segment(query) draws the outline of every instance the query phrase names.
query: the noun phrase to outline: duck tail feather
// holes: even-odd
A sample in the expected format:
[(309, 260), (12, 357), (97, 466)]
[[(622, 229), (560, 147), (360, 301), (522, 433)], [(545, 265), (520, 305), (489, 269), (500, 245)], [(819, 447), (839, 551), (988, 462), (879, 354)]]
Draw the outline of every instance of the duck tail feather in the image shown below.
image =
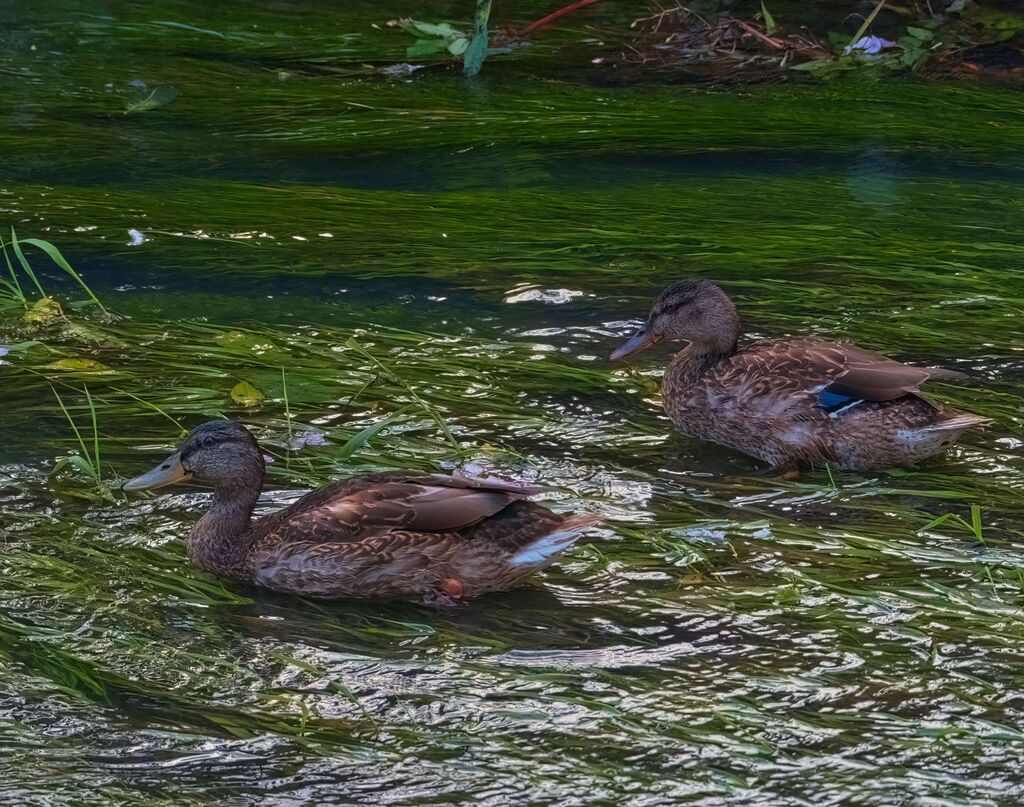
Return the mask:
[(544, 566), (572, 547), (582, 534), (588, 529), (599, 524), (602, 520), (599, 516), (592, 514), (575, 514), (564, 519), (553, 531), (541, 536), (535, 540), (517, 550), (509, 560), (514, 566)]
[(972, 378), (966, 373), (961, 371), (940, 367), (925, 367), (924, 369), (928, 374), (929, 379), (933, 378), (938, 379), (958, 379), (962, 380)]
[(959, 431), (971, 428), (983, 428), (995, 422), (990, 418), (968, 413), (960, 413), (920, 429), (923, 432), (947, 431), (952, 430)]

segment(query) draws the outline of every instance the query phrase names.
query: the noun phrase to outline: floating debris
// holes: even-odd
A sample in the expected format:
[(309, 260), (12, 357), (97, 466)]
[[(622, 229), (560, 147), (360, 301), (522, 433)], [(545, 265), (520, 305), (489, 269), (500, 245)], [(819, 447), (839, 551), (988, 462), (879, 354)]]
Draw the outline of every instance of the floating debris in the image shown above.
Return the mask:
[(135, 86), (142, 91), (125, 104), (125, 115), (148, 111), (168, 104), (177, 98), (178, 90), (169, 86), (159, 86), (147, 91), (144, 83)]
[(129, 246), (139, 246), (151, 240), (140, 231), (136, 229), (129, 229), (128, 234), (131, 240), (126, 244)]
[(567, 303), (575, 298), (583, 296), (584, 291), (560, 288), (556, 289), (540, 289), (535, 287), (517, 288), (505, 298), (505, 302), (511, 304), (523, 302), (541, 302), (558, 305)]

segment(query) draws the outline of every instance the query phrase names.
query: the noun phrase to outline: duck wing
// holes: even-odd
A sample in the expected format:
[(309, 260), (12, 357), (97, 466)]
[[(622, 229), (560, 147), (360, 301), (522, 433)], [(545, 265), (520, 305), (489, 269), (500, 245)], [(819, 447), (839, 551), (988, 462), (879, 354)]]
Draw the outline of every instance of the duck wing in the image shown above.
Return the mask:
[(797, 416), (801, 408), (811, 415), (812, 409), (836, 411), (862, 401), (888, 401), (911, 395), (921, 397), (920, 385), (932, 378), (963, 378), (964, 374), (938, 367), (916, 367), (883, 357), (852, 345), (812, 339), (790, 339), (754, 345), (735, 354), (713, 368), (715, 390), (721, 391), (738, 408), (752, 408), (761, 414)]
[(921, 367), (913, 366), (880, 356), (852, 345), (827, 344), (813, 353), (833, 353), (827, 360), (830, 364), (835, 362), (834, 354), (838, 351), (842, 356), (844, 369), (826, 389), (830, 392), (857, 400), (876, 401), (892, 400), (908, 395), (920, 396), (920, 385), (933, 378), (955, 379), (968, 377), (963, 373), (939, 367)]
[(285, 509), (259, 520), (252, 529), (259, 544), (297, 541), (319, 543), (341, 543), (362, 541), (396, 531), (433, 532), (457, 531), (471, 526), (497, 513), (513, 502), (543, 492), (547, 488), (519, 485), (505, 480), (437, 474), (390, 473), (359, 476), (328, 485), (305, 496)]

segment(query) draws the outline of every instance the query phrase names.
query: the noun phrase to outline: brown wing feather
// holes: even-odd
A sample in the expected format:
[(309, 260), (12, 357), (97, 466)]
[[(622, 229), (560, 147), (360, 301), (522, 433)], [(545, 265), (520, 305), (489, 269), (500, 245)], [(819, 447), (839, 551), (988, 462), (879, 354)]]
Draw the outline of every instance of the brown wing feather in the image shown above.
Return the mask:
[(943, 368), (912, 366), (874, 354), (851, 345), (838, 345), (844, 354), (846, 369), (827, 389), (840, 394), (870, 401), (884, 401), (917, 394), (921, 385), (932, 378), (965, 378), (965, 374)]
[(400, 529), (430, 532), (462, 529), (498, 512), (512, 502), (543, 491), (542, 487), (517, 485), (508, 481), (431, 474), (427, 475), (393, 473), (360, 476), (332, 484), (311, 493), (284, 509), (257, 522), (253, 529), (259, 543), (299, 541), (321, 543), (331, 543), (359, 541)]
[(930, 378), (959, 378), (964, 374), (941, 368), (925, 368), (906, 365), (851, 345), (808, 339), (791, 339), (753, 345), (721, 362), (711, 370), (716, 391), (740, 408), (749, 407), (762, 414), (794, 414), (793, 409), (810, 411), (816, 404), (817, 395), (824, 390), (868, 401), (885, 401), (919, 393), (919, 386)]

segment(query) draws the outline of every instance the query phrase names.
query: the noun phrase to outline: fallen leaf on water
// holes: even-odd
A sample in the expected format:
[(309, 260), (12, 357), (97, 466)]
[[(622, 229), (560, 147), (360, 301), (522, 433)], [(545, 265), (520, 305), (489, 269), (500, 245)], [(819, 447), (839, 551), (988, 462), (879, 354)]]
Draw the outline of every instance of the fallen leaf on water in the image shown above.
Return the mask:
[(111, 368), (95, 360), (84, 358), (66, 358), (57, 360), (45, 366), (44, 369), (47, 369), (70, 372), (95, 372), (106, 371)]
[(58, 358), (55, 362), (51, 362), (42, 369), (47, 370), (59, 370), (68, 373), (100, 373), (111, 368), (92, 358)]
[(234, 386), (230, 391), (230, 395), (233, 400), (238, 403), (247, 406), (257, 406), (265, 400), (265, 395), (247, 381), (241, 381)]
[(173, 101), (178, 95), (177, 89), (167, 86), (159, 86), (147, 91), (144, 85), (136, 97), (128, 101), (125, 106), (125, 115), (129, 114), (147, 111), (160, 107)]
[(106, 349), (120, 349), (129, 347), (127, 342), (117, 337), (111, 335), (98, 328), (81, 322), (73, 321), (66, 324), (63, 329), (64, 338)]
[(63, 316), (63, 311), (60, 305), (53, 298), (45, 297), (34, 303), (30, 309), (26, 311), (23, 318), (26, 323), (37, 325), (45, 325)]

